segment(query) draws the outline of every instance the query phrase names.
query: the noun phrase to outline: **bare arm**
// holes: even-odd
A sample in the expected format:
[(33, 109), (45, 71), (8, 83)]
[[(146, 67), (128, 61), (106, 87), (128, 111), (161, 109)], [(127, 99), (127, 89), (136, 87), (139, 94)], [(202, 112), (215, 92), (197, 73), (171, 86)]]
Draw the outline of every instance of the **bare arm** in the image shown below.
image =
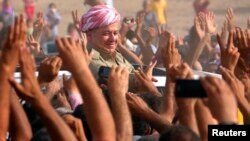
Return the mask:
[(139, 43), (143, 57), (143, 60), (144, 64), (149, 64), (149, 62), (150, 62), (153, 55), (154, 55), (152, 50), (150, 46), (149, 47), (147, 43), (145, 43), (145, 42), (141, 36), (142, 24), (143, 24), (144, 16), (143, 14), (139, 16), (136, 21), (137, 22), (137, 26), (135, 31), (136, 37)]
[(206, 92), (207, 92), (208, 98), (207, 104), (213, 116), (213, 117), (217, 119), (219, 123), (237, 123), (237, 105), (235, 97), (232, 92), (231, 90), (225, 82), (221, 79), (213, 77), (206, 77), (204, 78), (200, 78), (202, 84)]
[(133, 132), (132, 131), (132, 125), (131, 116), (128, 107), (126, 97), (126, 93), (128, 90), (128, 71), (126, 68), (118, 67), (113, 67), (110, 73), (108, 80), (108, 89), (110, 97), (111, 103), (111, 107), (116, 127), (117, 135), (117, 140), (120, 141), (132, 141)]
[(26, 41), (26, 24), (25, 26), (23, 15), (16, 17), (14, 26), (9, 27), (8, 34), (6, 38), (6, 40), (3, 46), (0, 62), (0, 94), (0, 106), (2, 107), (1, 111), (0, 120), (0, 141), (5, 140), (7, 131), (8, 131), (10, 112), (10, 86), (8, 82), (8, 78), (12, 76), (16, 68), (17, 62), (18, 64), (19, 52), (20, 48), (24, 47), (24, 45)]
[(61, 57), (66, 68), (70, 70), (77, 84), (83, 98), (85, 106), (85, 110), (92, 135), (94, 140), (115, 140), (116, 138), (115, 126), (113, 118), (108, 106), (105, 100), (101, 90), (98, 86), (97, 83), (88, 67), (88, 55), (82, 51), (82, 47), (78, 45), (70, 38), (63, 38), (55, 40)]
[[(179, 112), (178, 118), (181, 124), (191, 129), (196, 133), (199, 135), (198, 127), (195, 115), (195, 106), (197, 99), (191, 98), (176, 98), (176, 100), (178, 108), (178, 114)], [(176, 65), (172, 66), (169, 72), (170, 76), (170, 78), (174, 83), (177, 78), (182, 79), (193, 79), (193, 73), (190, 67), (185, 63), (184, 63), (180, 65)]]
[(11, 102), (10, 109), (11, 107), (10, 124), (10, 133), (13, 141), (27, 141), (31, 140), (32, 136), (32, 132), (30, 124), (25, 113), (23, 108), (18, 100), (18, 96), (13, 92), (11, 95)]
[(131, 113), (141, 119), (146, 121), (155, 129), (160, 133), (161, 133), (167, 128), (171, 126), (171, 123), (167, 120), (163, 118), (148, 107), (146, 103), (139, 97), (133, 94), (128, 93), (127, 95), (127, 99), (128, 103)]
[(44, 14), (40, 12), (39, 12), (36, 20), (33, 25), (34, 30), (32, 36), (33, 34), (33, 36), (35, 40), (35, 41), (39, 42), (43, 31), (44, 26), (45, 28), (45, 23)]
[(128, 56), (127, 57), (132, 59), (136, 64), (143, 65), (143, 63), (141, 59), (135, 54), (129, 50), (121, 44), (119, 46), (119, 50), (124, 56)]
[(195, 112), (198, 126), (200, 134), (200, 136), (202, 140), (202, 141), (206, 141), (208, 140), (207, 136), (208, 138), (208, 125), (213, 125), (217, 124), (215, 120), (214, 120), (212, 115), (209, 109), (204, 104), (201, 100), (198, 100), (195, 106)]
[[(191, 56), (187, 61), (188, 64), (192, 67), (194, 64), (199, 58), (208, 40), (211, 36), (212, 33), (215, 32), (216, 28), (215, 23), (215, 17), (213, 13), (210, 12), (204, 16), (205, 19), (199, 18), (198, 20), (197, 16), (196, 18), (195, 23), (197, 33), (201, 39), (198, 43), (197, 46), (194, 47), (194, 50), (190, 50)], [(202, 30), (203, 23), (204, 25), (205, 23), (205, 28), (204, 26)], [(200, 19), (201, 21), (200, 22), (199, 24), (199, 20)]]
[(179, 115), (178, 113), (178, 118), (180, 122), (180, 124), (181, 124), (191, 129), (198, 135), (200, 135), (197, 122), (196, 119), (195, 113), (195, 109), (196, 99), (188, 98), (178, 98), (177, 101), (178, 109)]
[(162, 99), (163, 101), (161, 113), (164, 117), (170, 121), (172, 121), (174, 117), (176, 110), (176, 104), (174, 94), (174, 92), (175, 82), (170, 78), (175, 76), (171, 76), (171, 70), (170, 68), (175, 65), (179, 65), (181, 62), (181, 57), (177, 50), (175, 46), (175, 42), (174, 38), (172, 34), (168, 33), (166, 41), (167, 43), (166, 48), (165, 46), (162, 52), (162, 61), (167, 71), (166, 72), (166, 79), (167, 77), (166, 86), (166, 92)]
[(231, 70), (227, 69), (223, 67), (221, 67), (221, 70), (223, 78), (228, 84), (231, 88), (236, 98), (238, 105), (239, 108), (243, 115), (244, 119), (244, 124), (250, 124), (250, 105), (247, 100), (245, 96), (244, 87), (244, 85), (238, 79)]
[(4, 108), (1, 109), (0, 122), (0, 139), (1, 141), (5, 141), (6, 137), (6, 134), (8, 130), (9, 123), (10, 105), (10, 94), (9, 96), (10, 88), (6, 77), (5, 79), (4, 77), (6, 74), (7, 73), (3, 73), (1, 69), (0, 75), (3, 76), (2, 78), (1, 76), (0, 83), (0, 94), (1, 92), (0, 99), (0, 106)]
[(65, 114), (67, 115), (63, 115), (62, 119), (63, 117), (64, 120), (69, 126), (74, 133), (78, 140), (79, 141), (87, 141), (84, 131), (81, 119), (76, 118), (70, 114)]
[(22, 98), (27, 101), (31, 103), (37, 111), (40, 116), (44, 122), (45, 125), (52, 139), (55, 140), (67, 141), (71, 140), (72, 141), (76, 141), (76, 138), (67, 125), (53, 108), (48, 100), (42, 93), (40, 90), (40, 88), (35, 76), (35, 65), (34, 60), (29, 52), (27, 48), (23, 48), (20, 53), (21, 54), (20, 61), (21, 70), (22, 78), (22, 85), (18, 84), (12, 79), (10, 81), (12, 85), (20, 96)]

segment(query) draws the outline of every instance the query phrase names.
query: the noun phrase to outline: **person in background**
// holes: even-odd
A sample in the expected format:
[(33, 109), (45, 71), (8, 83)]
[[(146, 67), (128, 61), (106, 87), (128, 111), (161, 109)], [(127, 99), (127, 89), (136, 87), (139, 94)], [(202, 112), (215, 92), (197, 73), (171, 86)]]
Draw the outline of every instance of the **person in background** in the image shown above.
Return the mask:
[(207, 6), (208, 7), (210, 3), (210, 0), (194, 0), (193, 5), (194, 9), (196, 13), (197, 14), (201, 12), (206, 13), (208, 12)]
[(35, 1), (33, 0), (23, 0), (24, 2), (25, 14), (26, 12), (27, 19), (33, 21), (35, 12)]
[(167, 12), (166, 14), (167, 6), (167, 0), (151, 0), (151, 4), (152, 10), (156, 13), (158, 21), (158, 23), (159, 27), (165, 29), (167, 24)]
[(156, 31), (158, 27), (156, 26), (158, 26), (157, 21), (158, 21), (156, 13), (154, 11), (153, 12), (151, 7), (150, 4), (150, 0), (144, 0), (143, 3), (143, 9), (138, 12), (136, 17), (139, 17), (140, 15), (144, 15), (144, 21), (142, 27), (142, 36), (145, 41), (148, 37), (148, 34), (146, 30), (145, 32), (145, 28), (151, 27), (156, 29)]
[(2, 10), (0, 14), (0, 40), (1, 44), (3, 40), (4, 39), (8, 29), (8, 26), (12, 25), (14, 23), (15, 13), (12, 6), (12, 1), (10, 0), (4, 0), (2, 3)]
[(58, 25), (60, 24), (61, 18), (61, 17), (57, 9), (57, 7), (55, 3), (50, 3), (47, 10), (46, 11), (45, 15), (45, 19), (47, 23), (48, 28), (51, 30), (51, 34), (53, 39), (58, 36)]

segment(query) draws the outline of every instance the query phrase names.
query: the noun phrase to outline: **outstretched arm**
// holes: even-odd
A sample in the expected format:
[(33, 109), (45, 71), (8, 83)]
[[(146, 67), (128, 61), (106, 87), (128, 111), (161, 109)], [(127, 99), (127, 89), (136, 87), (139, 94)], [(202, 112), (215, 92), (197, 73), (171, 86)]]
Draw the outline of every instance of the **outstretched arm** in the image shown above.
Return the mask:
[(31, 140), (32, 136), (32, 132), (30, 124), (26, 115), (23, 108), (22, 107), (19, 101), (18, 97), (14, 91), (12, 94), (11, 92), (11, 98), (10, 103), (11, 103), (10, 107), (11, 111), (10, 118), (10, 133), (13, 141), (27, 141)]
[(130, 110), (133, 115), (141, 119), (146, 121), (155, 129), (160, 133), (161, 133), (167, 128), (171, 126), (171, 124), (170, 122), (159, 115), (151, 109), (148, 106), (142, 99), (134, 94), (128, 93), (127, 94), (127, 99)]
[(112, 67), (108, 80), (108, 89), (110, 97), (111, 103), (111, 107), (116, 127), (117, 135), (117, 140), (120, 141), (132, 141), (132, 136), (133, 134), (132, 129), (132, 125), (131, 116), (128, 107), (126, 97), (126, 93), (128, 90), (128, 75), (129, 77), (128, 71), (126, 68), (118, 67)]
[(8, 78), (12, 76), (14, 72), (15, 71), (19, 56), (19, 50), (24, 47), (26, 40), (26, 27), (23, 16), (21, 15), (15, 19), (15, 23), (14, 26), (9, 27), (8, 33), (7, 37), (3, 46), (0, 62), (0, 94), (0, 107), (2, 107), (0, 117), (0, 140), (5, 140), (7, 131), (8, 131), (10, 110), (10, 86), (8, 82)]
[(98, 87), (97, 83), (92, 74), (88, 66), (89, 62), (88, 63), (89, 55), (87, 52), (83, 52), (82, 47), (70, 38), (58, 38), (56, 41), (57, 46), (64, 65), (72, 74), (75, 80), (83, 98), (85, 106), (85, 110), (92, 135), (94, 140), (109, 140), (111, 141), (116, 139), (115, 124), (111, 113), (102, 93), (101, 89)]
[(76, 139), (74, 135), (70, 129), (67, 125), (53, 108), (47, 98), (43, 95), (41, 91), (37, 80), (35, 76), (35, 66), (34, 59), (32, 58), (30, 53), (27, 48), (23, 48), (20, 53), (21, 54), (20, 61), (21, 70), (22, 78), (22, 85), (15, 82), (15, 80), (11, 79), (10, 80), (11, 85), (14, 87), (19, 96), (28, 102), (32, 104), (44, 122), (45, 125), (52, 139), (55, 140), (67, 141), (71, 140), (72, 141), (76, 141)]

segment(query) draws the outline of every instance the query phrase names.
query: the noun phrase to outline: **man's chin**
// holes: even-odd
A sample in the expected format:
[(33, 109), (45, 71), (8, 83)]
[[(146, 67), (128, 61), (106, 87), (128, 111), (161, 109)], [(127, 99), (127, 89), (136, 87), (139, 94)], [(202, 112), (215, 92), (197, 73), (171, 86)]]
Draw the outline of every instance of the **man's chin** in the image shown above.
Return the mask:
[(110, 53), (114, 53), (116, 51), (116, 47), (106, 47), (105, 50)]
[(109, 53), (114, 53), (116, 50), (117, 49), (104, 49)]

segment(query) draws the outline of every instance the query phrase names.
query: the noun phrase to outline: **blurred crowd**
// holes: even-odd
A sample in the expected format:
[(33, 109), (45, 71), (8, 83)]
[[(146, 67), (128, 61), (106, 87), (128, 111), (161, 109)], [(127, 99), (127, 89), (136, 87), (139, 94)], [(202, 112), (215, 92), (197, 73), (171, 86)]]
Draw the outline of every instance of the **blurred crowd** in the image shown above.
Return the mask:
[[(52, 1), (44, 11), (36, 11), (36, 0), (23, 0), (25, 14), (16, 14), (12, 6), (14, 0), (3, 0), (1, 4), (0, 25), (0, 141), (10, 140), (37, 141), (48, 141), (52, 140), (69, 141), (84, 141), (91, 140), (112, 141), (116, 140), (121, 141), (208, 141), (208, 125), (246, 125), (250, 123), (250, 18), (246, 18), (247, 28), (238, 27), (233, 8), (229, 8), (225, 13), (224, 23), (222, 29), (217, 29), (216, 16), (209, 8), (210, 0), (193, 0), (193, 7), (195, 12), (194, 23), (185, 37), (177, 36), (168, 31), (167, 5), (167, 0), (144, 0), (134, 17), (122, 17), (113, 5), (113, 0), (83, 0), (84, 5), (89, 5), (89, 10), (85, 13), (80, 13), (72, 8), (72, 21), (68, 21), (67, 36), (58, 35), (58, 27), (61, 22), (60, 8)], [(199, 83), (204, 91), (205, 97), (197, 97), (191, 96), (195, 91), (196, 87), (192, 87), (181, 96), (177, 96), (177, 86), (181, 80), (190, 83), (195, 81)], [(155, 72), (159, 68), (164, 71), (163, 77), (167, 79), (162, 92), (155, 84), (158, 80), (154, 78)], [(200, 75), (197, 80), (194, 75), (194, 71), (208, 72), (212, 75)], [(21, 82), (17, 82), (13, 76), (18, 71), (21, 75)], [(68, 70), (67, 74), (59, 75), (61, 70)]]

